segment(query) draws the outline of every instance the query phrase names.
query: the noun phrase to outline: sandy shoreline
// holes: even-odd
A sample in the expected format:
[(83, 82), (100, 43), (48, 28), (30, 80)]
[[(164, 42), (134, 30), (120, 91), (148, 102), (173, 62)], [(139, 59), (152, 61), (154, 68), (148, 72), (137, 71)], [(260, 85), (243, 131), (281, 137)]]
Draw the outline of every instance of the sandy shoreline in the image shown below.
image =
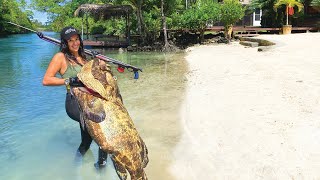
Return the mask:
[(198, 179), (315, 179), (320, 178), (320, 139), (320, 33), (308, 33), (304, 34), (278, 35), (262, 35), (256, 38), (265, 39), (277, 43), (273, 48), (265, 52), (258, 52), (256, 48), (246, 48), (235, 42), (228, 45), (205, 45), (191, 48), (186, 58), (189, 65), (188, 81), (186, 97), (181, 108), (182, 132), (181, 140), (176, 146), (173, 153), (174, 160), (169, 167), (171, 174), (177, 179), (189, 180)]

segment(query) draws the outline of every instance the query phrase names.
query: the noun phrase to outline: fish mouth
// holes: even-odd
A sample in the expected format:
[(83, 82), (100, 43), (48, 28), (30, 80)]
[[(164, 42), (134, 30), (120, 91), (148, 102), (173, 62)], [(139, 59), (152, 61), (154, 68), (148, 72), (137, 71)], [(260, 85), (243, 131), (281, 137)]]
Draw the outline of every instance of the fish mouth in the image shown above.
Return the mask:
[(99, 94), (97, 92), (87, 87), (79, 87), (79, 90), (88, 94)]
[(96, 97), (101, 98), (103, 99), (101, 95), (97, 92), (92, 89), (91, 89), (87, 87), (77, 87), (75, 88), (82, 92)]

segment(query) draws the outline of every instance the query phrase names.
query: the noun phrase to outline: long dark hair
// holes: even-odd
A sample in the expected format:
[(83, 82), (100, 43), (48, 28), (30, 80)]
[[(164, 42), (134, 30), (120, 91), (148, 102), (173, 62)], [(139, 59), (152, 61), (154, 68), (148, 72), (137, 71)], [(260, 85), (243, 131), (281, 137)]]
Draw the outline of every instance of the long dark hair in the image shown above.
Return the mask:
[[(70, 51), (68, 47), (68, 41), (64, 39), (61, 39), (61, 42), (60, 51), (65, 54), (65, 55), (68, 60), (72, 60), (76, 62), (77, 64), (78, 62), (76, 58)], [(79, 34), (78, 37), (80, 41), (80, 46), (78, 52), (79, 56), (84, 60), (86, 61), (87, 59), (84, 51), (82, 38), (81, 38)]]

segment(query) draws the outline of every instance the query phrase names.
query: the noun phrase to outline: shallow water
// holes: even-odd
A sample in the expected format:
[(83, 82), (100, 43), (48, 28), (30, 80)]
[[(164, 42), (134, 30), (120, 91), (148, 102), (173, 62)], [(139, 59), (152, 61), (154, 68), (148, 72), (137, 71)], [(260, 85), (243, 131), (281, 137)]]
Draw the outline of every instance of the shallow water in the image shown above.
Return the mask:
[[(43, 87), (41, 81), (51, 57), (58, 51), (58, 47), (40, 39), (34, 34), (26, 34), (24, 35), (14, 35), (4, 38), (0, 38), (0, 123), (0, 179), (18, 180), (23, 179), (48, 179), (68, 179), (118, 179), (114, 171), (112, 163), (108, 162), (108, 166), (104, 171), (98, 172), (94, 169), (93, 163), (97, 160), (97, 145), (93, 143), (90, 149), (83, 159), (75, 157), (75, 153), (80, 141), (80, 132), (78, 123), (68, 118), (64, 110), (65, 87)], [(144, 68), (138, 80), (133, 80), (133, 73), (127, 71), (123, 74), (115, 73), (117, 77), (124, 103), (149, 150), (150, 162), (145, 170), (149, 179), (155, 180), (160, 179), (173, 179), (167, 169), (172, 157), (170, 153), (180, 138), (179, 110), (182, 99), (184, 95), (186, 64), (183, 58), (184, 54), (144, 53), (120, 53), (116, 51), (103, 51), (104, 54), (139, 67)], [(49, 36), (58, 37), (53, 33), (45, 33)]]

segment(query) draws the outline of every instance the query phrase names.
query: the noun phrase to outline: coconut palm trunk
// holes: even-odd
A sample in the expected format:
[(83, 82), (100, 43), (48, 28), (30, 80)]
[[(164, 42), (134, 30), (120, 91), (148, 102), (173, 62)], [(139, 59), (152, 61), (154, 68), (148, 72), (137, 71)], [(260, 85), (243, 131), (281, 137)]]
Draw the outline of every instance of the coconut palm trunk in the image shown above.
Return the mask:
[(292, 7), (296, 7), (294, 6), (298, 7), (298, 11), (301, 11), (303, 8), (304, 7), (302, 3), (301, 4), (299, 0), (277, 0), (275, 4), (274, 5), (275, 12), (279, 6), (284, 5), (286, 6), (286, 25), (289, 25), (289, 8)]
[(166, 18), (166, 16), (164, 14), (164, 0), (161, 0), (161, 14), (163, 26), (164, 40), (164, 48), (166, 51), (169, 47), (168, 39), (167, 34)]
[(286, 9), (286, 25), (288, 25), (289, 17), (289, 6), (287, 4)]

